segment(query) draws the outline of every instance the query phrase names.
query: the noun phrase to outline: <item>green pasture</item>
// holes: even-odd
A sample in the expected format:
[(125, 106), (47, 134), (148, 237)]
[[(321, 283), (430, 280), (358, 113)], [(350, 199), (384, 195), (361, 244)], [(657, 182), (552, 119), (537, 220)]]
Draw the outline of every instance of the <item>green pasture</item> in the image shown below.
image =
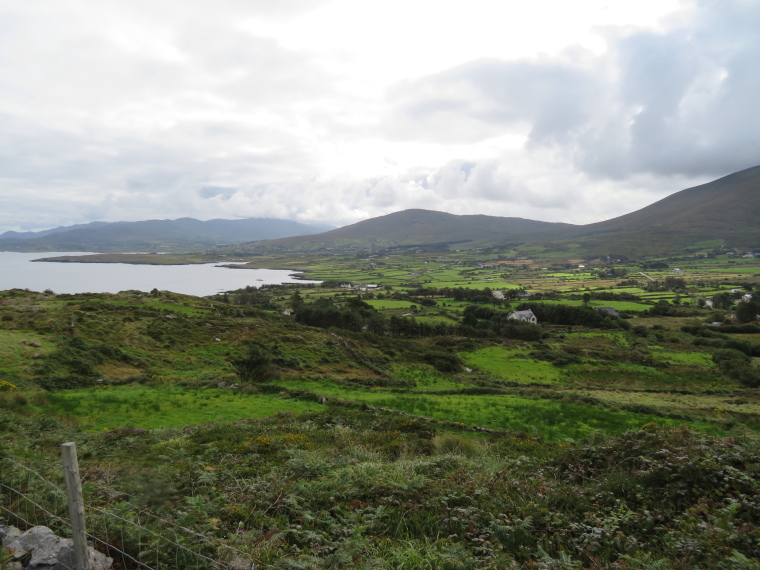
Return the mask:
[(562, 375), (559, 369), (548, 362), (538, 361), (525, 357), (525, 350), (517, 348), (513, 349), (496, 346), (492, 346), (469, 352), (462, 352), (458, 355), (463, 359), (467, 366), (475, 370), (485, 372), (498, 378), (507, 381), (527, 384), (531, 383), (552, 384), (562, 384)]
[(552, 399), (532, 398), (512, 395), (418, 394), (399, 392), (378, 388), (367, 390), (342, 388), (325, 382), (287, 382), (288, 387), (309, 389), (328, 398), (338, 398), (406, 412), (410, 414), (465, 425), (520, 432), (536, 433), (551, 441), (584, 438), (599, 430), (609, 433), (621, 433), (654, 422), (675, 425), (685, 423), (696, 429), (714, 433), (720, 430), (709, 422), (688, 422), (672, 420), (653, 414), (643, 414)]
[(115, 386), (61, 391), (29, 396), (31, 407), (37, 411), (49, 415), (74, 417), (82, 427), (96, 430), (111, 429), (127, 425), (144, 428), (180, 427), (210, 422), (224, 422), (238, 419), (263, 417), (284, 411), (293, 412), (321, 408), (319, 404), (312, 402), (304, 402), (269, 394), (248, 394), (229, 389), (205, 388), (190, 389), (176, 385), (158, 385), (154, 386)]
[(728, 383), (721, 375), (706, 367), (676, 363), (664, 368), (655, 368), (651, 366), (629, 362), (612, 363), (599, 360), (594, 362), (568, 367), (567, 381), (575, 386), (586, 386), (598, 388), (623, 389), (623, 388), (634, 389), (695, 390), (712, 389), (718, 387), (728, 389), (735, 388), (735, 383)]
[[(412, 414), (445, 421), (459, 422), (468, 425), (520, 432), (536, 432), (547, 440), (580, 439), (600, 430), (610, 433), (621, 433), (654, 422), (675, 425), (685, 422), (666, 419), (654, 414), (643, 414), (555, 400), (525, 398), (517, 396), (497, 395), (470, 396), (466, 395), (436, 395), (414, 396), (402, 394), (395, 394), (384, 398), (377, 398), (373, 403), (379, 406), (402, 410)], [(706, 422), (688, 422), (693, 428), (711, 432), (719, 431), (714, 426)]]
[(415, 366), (401, 365), (395, 365), (393, 372), (395, 377), (406, 381), (413, 382), (414, 386), (413, 390), (425, 392), (451, 390), (458, 390), (469, 386), (470, 385), (459, 382), (430, 369)]
[(626, 390), (609, 390), (579, 389), (571, 392), (581, 396), (594, 398), (599, 401), (615, 405), (634, 406), (644, 406), (670, 413), (680, 413), (692, 416), (696, 415), (711, 419), (730, 420), (736, 420), (738, 416), (729, 416), (728, 414), (739, 413), (740, 421), (755, 431), (760, 430), (760, 400), (755, 394), (722, 394), (678, 392), (661, 392)]
[(417, 305), (410, 301), (399, 300), (373, 299), (368, 299), (364, 301), (376, 309), (380, 310), (395, 309), (407, 309)]
[[(593, 308), (608, 307), (612, 307), (619, 311), (636, 311), (638, 312), (650, 309), (652, 305), (647, 305), (635, 302), (627, 301), (615, 301), (593, 300), (588, 304)], [(569, 299), (565, 300), (531, 300), (530, 302), (553, 305), (581, 306), (585, 303), (581, 300), (574, 300)]]
[(760, 334), (729, 334), (728, 337), (738, 340), (745, 341), (756, 344), (760, 344)]
[(720, 268), (705, 269), (704, 271), (711, 273), (736, 274), (760, 274), (760, 265), (754, 266), (742, 267)]
[(710, 354), (705, 352), (687, 352), (670, 350), (660, 347), (650, 346), (650, 349), (658, 360), (669, 363), (693, 366), (699, 366), (712, 367), (713, 365)]
[(416, 322), (432, 325), (444, 324), (449, 326), (459, 324), (456, 318), (446, 316), (445, 314), (429, 314), (426, 312), (415, 315)]
[(512, 395), (420, 394), (400, 392), (381, 388), (365, 389), (349, 389), (326, 382), (291, 381), (287, 383), (288, 387), (306, 389), (329, 399), (338, 398), (406, 412), (410, 414), (458, 424), (519, 432), (536, 433), (547, 440), (580, 439), (600, 430), (610, 433), (621, 433), (653, 422), (675, 425), (686, 423), (696, 429), (713, 433), (719, 431), (717, 427), (707, 422), (688, 422), (672, 420), (653, 414), (644, 414), (553, 399), (534, 398)]
[(512, 289), (518, 288), (521, 286), (498, 278), (488, 279), (477, 278), (473, 280), (462, 278), (460, 276), (459, 280), (453, 281), (444, 281), (436, 280), (426, 283), (426, 287), (445, 288), (480, 289), (489, 288), (493, 290)]
[[(4, 330), (0, 329), (0, 364), (2, 368), (0, 375), (0, 380), (5, 380), (17, 384), (17, 378), (30, 376), (37, 356), (46, 354), (56, 348), (49, 338), (33, 332), (23, 331)], [(32, 346), (37, 343), (38, 347)]]

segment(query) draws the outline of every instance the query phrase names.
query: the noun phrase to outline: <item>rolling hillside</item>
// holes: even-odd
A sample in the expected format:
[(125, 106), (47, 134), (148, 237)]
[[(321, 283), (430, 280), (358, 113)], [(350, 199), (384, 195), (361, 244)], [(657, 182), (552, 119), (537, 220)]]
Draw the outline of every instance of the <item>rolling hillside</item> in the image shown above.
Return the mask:
[(709, 183), (680, 191), (642, 209), (616, 218), (592, 224), (578, 225), (479, 215), (457, 215), (425, 210), (407, 210), (368, 220), (320, 234), (273, 240), (250, 245), (257, 247), (276, 249), (309, 249), (420, 245), (541, 244), (558, 251), (566, 250), (569, 244), (580, 244), (574, 252), (589, 255), (619, 254), (634, 257), (679, 251), (717, 240), (729, 247), (760, 249), (760, 165), (727, 176)]
[(0, 249), (14, 251), (154, 251), (158, 249), (184, 251), (236, 245), (235, 250), (305, 251), (425, 246), (443, 249), (450, 247), (477, 247), (483, 245), (542, 245), (560, 254), (572, 247), (573, 253), (591, 256), (611, 254), (636, 257), (703, 248), (711, 242), (741, 249), (760, 249), (760, 165), (732, 174), (709, 183), (677, 192), (640, 210), (602, 222), (584, 225), (545, 222), (513, 217), (500, 217), (481, 215), (460, 215), (420, 209), (405, 210), (320, 233), (325, 228), (286, 220), (261, 219), (200, 221), (190, 218), (109, 223), (102, 222), (25, 234), (10, 232), (0, 235)]
[(410, 209), (367, 220), (320, 234), (273, 240), (261, 244), (282, 249), (353, 246), (378, 246), (449, 245), (499, 240), (506, 235), (518, 235), (557, 231), (566, 231), (576, 227), (570, 224), (553, 223), (509, 217), (510, 218), (481, 215), (457, 215), (441, 212), (418, 209)]
[(89, 224), (57, 228), (40, 232), (6, 232), (0, 236), (0, 249), (14, 251), (102, 251), (172, 249), (194, 249), (223, 244), (233, 244), (258, 240), (321, 232), (329, 226), (308, 225), (293, 221), (262, 218), (231, 220), (218, 219), (203, 221), (191, 218), (182, 218), (175, 220), (153, 220), (134, 222), (94, 222)]
[(618, 253), (630, 255), (640, 255), (646, 252), (655, 254), (678, 250), (706, 241), (722, 240), (727, 246), (745, 248), (760, 248), (760, 165), (727, 176), (706, 184), (680, 191), (642, 209), (610, 220), (576, 227), (569, 230), (549, 234), (526, 236), (529, 240), (542, 241), (568, 240), (583, 245), (586, 250), (596, 253)]

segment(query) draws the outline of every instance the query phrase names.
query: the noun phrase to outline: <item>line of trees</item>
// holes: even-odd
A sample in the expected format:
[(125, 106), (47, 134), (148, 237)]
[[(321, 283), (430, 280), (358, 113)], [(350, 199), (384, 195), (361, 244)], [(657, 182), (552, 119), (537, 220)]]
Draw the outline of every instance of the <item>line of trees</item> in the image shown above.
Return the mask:
[(594, 309), (586, 306), (572, 306), (556, 304), (532, 303), (524, 303), (518, 306), (518, 310), (531, 310), (539, 322), (572, 326), (583, 326), (595, 328), (616, 328), (627, 330), (631, 328), (628, 322), (618, 317)]

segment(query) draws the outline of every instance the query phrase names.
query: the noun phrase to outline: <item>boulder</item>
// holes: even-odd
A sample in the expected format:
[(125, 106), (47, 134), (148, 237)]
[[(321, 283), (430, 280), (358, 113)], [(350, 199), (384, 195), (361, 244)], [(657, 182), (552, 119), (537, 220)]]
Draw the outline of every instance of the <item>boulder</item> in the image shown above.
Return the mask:
[(2, 546), (7, 546), (16, 539), (22, 535), (21, 531), (16, 527), (12, 526), (10, 527), (0, 527), (0, 540)]
[[(35, 526), (23, 533), (14, 527), (0, 527), (0, 537), (2, 545), (10, 549), (13, 561), (10, 569), (15, 570), (70, 570), (75, 567), (75, 558), (72, 539), (59, 539), (49, 528), (42, 526)], [(89, 570), (111, 570), (113, 565), (112, 559), (90, 547), (88, 550)]]
[(48, 546), (60, 540), (55, 535), (52, 530), (44, 526), (35, 526), (24, 532), (14, 540), (5, 546), (13, 550), (24, 550), (31, 553), (41, 545)]

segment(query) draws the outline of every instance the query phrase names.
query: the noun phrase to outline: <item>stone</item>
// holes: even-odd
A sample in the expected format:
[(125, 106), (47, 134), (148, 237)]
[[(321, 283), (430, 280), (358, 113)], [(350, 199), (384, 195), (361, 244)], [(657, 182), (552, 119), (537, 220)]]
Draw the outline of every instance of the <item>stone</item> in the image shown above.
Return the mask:
[(227, 566), (228, 570), (254, 570), (255, 566), (253, 561), (240, 557), (234, 557)]
[(2, 540), (2, 546), (7, 546), (16, 539), (22, 535), (21, 531), (16, 527), (12, 526), (10, 527), (4, 527), (0, 528), (0, 540)]
[[(12, 561), (8, 566), (9, 570), (72, 570), (75, 566), (75, 558), (72, 539), (59, 539), (49, 528), (42, 526), (36, 526), (22, 533), (17, 527), (0, 527), (0, 537), (4, 547), (10, 549)], [(90, 570), (113, 570), (113, 560), (89, 546), (88, 557)]]
[(113, 566), (113, 562), (112, 558), (108, 557), (104, 554), (89, 547), (88, 552), (89, 570), (111, 570)]
[(53, 566), (54, 570), (65, 570), (69, 568), (75, 568), (76, 560), (73, 545), (73, 540), (69, 539), (62, 539), (59, 544), (59, 548), (57, 553), (55, 566)]
[(15, 550), (23, 550), (31, 552), (41, 544), (49, 544), (53, 542), (57, 542), (58, 538), (54, 534), (52, 530), (44, 526), (35, 526), (21, 534), (20, 536), (5, 546)]
[(27, 567), (31, 570), (50, 567), (57, 565), (59, 553), (62, 547), (61, 540), (50, 531), (47, 527), (42, 527), (49, 531), (49, 533), (40, 534), (39, 542), (30, 549), (32, 553), (30, 560)]

